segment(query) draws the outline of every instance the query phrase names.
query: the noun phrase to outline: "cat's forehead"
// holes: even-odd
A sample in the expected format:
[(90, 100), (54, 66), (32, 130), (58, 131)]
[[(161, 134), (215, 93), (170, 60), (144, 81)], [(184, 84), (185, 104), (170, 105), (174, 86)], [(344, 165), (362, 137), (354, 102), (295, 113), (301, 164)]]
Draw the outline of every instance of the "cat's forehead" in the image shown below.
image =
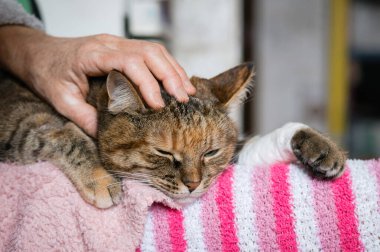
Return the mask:
[(189, 101), (185, 103), (179, 102), (174, 98), (164, 93), (163, 96), (166, 105), (162, 110), (147, 109), (142, 115), (141, 113), (141, 118), (150, 123), (154, 121), (160, 122), (164, 120), (168, 121), (168, 122), (181, 120), (190, 124), (204, 118), (210, 120), (218, 120), (219, 117), (223, 117), (227, 116), (227, 112), (224, 108), (219, 106), (212, 100), (205, 99), (201, 99), (194, 97), (189, 97)]
[(183, 104), (171, 108), (167, 108), (166, 113), (162, 113), (160, 117), (156, 119), (150, 128), (150, 138), (156, 143), (162, 145), (167, 149), (170, 149), (180, 151), (189, 151), (206, 146), (216, 145), (225, 139), (223, 138), (228, 137), (229, 133), (234, 131), (234, 127), (232, 122), (224, 112), (218, 111), (203, 105), (199, 110), (195, 105)]
[(205, 118), (197, 118), (200, 120), (194, 120), (191, 124), (187, 121), (183, 120), (178, 120), (171, 122), (163, 123), (159, 126), (155, 127), (152, 132), (151, 136), (157, 146), (167, 150), (171, 150), (179, 152), (190, 152), (188, 153), (196, 152), (200, 149), (202, 149), (206, 146), (211, 146), (215, 141), (222, 140), (216, 136), (220, 130), (217, 129), (217, 125), (210, 120), (208, 120)]
[(191, 118), (194, 116), (198, 116), (216, 120), (220, 117), (224, 117), (228, 115), (227, 110), (212, 98), (211, 97), (204, 99), (198, 97), (190, 96), (188, 103), (183, 103), (179, 102), (173, 98), (168, 99), (170, 100), (165, 100), (166, 104), (167, 104), (166, 108), (168, 113), (171, 113), (178, 117), (186, 118), (185, 117)]
[(220, 112), (206, 106), (202, 106), (201, 108), (197, 109), (187, 104), (181, 104), (178, 106), (169, 106), (163, 111), (159, 113), (155, 116), (155, 119), (150, 121), (153, 127), (153, 130), (157, 130), (164, 133), (171, 133), (174, 135), (179, 132), (188, 133), (199, 134), (197, 135), (208, 133), (203, 131), (209, 130), (209, 134), (210, 133), (217, 128), (216, 124), (221, 121), (225, 120), (227, 116)]

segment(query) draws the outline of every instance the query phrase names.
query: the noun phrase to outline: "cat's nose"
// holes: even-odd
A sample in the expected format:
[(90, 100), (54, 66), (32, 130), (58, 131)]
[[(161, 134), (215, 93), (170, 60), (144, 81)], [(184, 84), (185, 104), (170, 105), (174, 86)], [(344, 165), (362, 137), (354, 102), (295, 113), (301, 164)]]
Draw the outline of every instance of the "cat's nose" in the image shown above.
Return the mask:
[(188, 188), (191, 194), (192, 190), (193, 191), (200, 185), (201, 181), (184, 181), (184, 183)]

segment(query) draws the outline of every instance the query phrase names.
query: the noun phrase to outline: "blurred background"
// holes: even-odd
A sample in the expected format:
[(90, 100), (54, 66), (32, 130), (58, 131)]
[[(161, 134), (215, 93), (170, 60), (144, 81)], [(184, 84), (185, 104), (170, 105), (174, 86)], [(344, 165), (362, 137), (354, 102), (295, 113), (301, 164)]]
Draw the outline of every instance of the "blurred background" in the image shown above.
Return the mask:
[(164, 44), (189, 74), (205, 77), (211, 77), (244, 61), (254, 61), (256, 65), (256, 85), (248, 101), (232, 111), (233, 116), (244, 135), (264, 134), (290, 121), (302, 122), (329, 134), (349, 151), (350, 158), (365, 158), (380, 157), (380, 1), (370, 0), (192, 0), (109, 0), (105, 1), (79, 0), (37, 0), (37, 6), (49, 34), (60, 36), (81, 36), (102, 33), (107, 33), (132, 38), (153, 40)]

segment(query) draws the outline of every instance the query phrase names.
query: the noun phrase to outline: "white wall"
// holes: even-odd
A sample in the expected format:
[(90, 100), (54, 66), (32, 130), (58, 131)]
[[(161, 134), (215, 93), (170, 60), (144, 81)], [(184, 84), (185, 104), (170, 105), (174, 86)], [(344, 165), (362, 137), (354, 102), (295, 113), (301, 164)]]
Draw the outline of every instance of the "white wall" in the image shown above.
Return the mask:
[[(241, 63), (242, 40), (241, 9), (241, 1), (233, 0), (172, 0), (172, 17), (173, 25), (171, 33), (172, 38), (171, 49), (175, 57), (186, 70), (190, 76), (195, 75), (203, 77), (212, 77), (224, 71)], [(242, 116), (241, 109), (238, 108), (232, 111), (232, 116), (242, 129)]]
[(262, 133), (272, 130), (289, 121), (298, 121), (303, 122), (323, 131), (326, 129), (327, 69), (328, 43), (327, 39), (328, 31), (328, 0), (258, 0), (257, 13), (257, 45), (256, 49), (258, 72), (257, 77), (256, 106), (257, 116), (256, 120), (258, 132)]
[(240, 62), (241, 58), (241, 24), (240, 1), (222, 0), (182, 0), (180, 1), (172, 1), (172, 16), (173, 20), (172, 39), (172, 49), (177, 58), (190, 73), (205, 76), (216, 74)]
[(122, 0), (109, 0), (105, 1), (83, 0), (38, 0), (38, 1), (46, 27), (47, 32), (53, 35), (60, 36), (82, 36), (103, 33), (107, 33), (121, 36), (124, 34), (123, 19), (126, 8), (126, 1)]
[(365, 2), (353, 2), (350, 15), (351, 19), (350, 25), (351, 25), (350, 33), (351, 39), (351, 46), (355, 49), (360, 51), (361, 53), (366, 52), (380, 52), (380, 5), (375, 3), (370, 4)]

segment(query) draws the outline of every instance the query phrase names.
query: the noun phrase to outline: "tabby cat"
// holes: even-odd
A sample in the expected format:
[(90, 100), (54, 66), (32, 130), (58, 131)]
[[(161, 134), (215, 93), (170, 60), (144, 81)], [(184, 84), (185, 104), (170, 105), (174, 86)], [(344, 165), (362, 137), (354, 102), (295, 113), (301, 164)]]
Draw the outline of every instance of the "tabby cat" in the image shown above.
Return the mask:
[[(178, 102), (164, 91), (161, 92), (167, 107), (157, 111), (148, 108), (131, 82), (122, 73), (115, 71), (110, 72), (106, 78), (91, 78), (90, 92), (87, 101), (97, 108), (99, 120), (97, 139), (91, 138), (74, 124), (60, 115), (50, 106), (23, 86), (19, 81), (9, 76), (3, 76), (0, 80), (0, 161), (25, 164), (40, 161), (50, 161), (61, 169), (72, 182), (85, 200), (99, 208), (107, 208), (119, 202), (122, 194), (121, 178), (130, 178), (138, 180), (162, 191), (179, 202), (198, 197), (204, 193), (213, 181), (226, 167), (233, 156), (237, 139), (237, 130), (228, 115), (228, 109), (232, 104), (240, 101), (250, 86), (254, 74), (252, 64), (248, 63), (238, 66), (210, 79), (192, 77), (191, 81), (198, 91), (186, 104)], [(344, 153), (333, 143), (319, 133), (302, 124), (288, 124), (279, 130), (256, 141), (249, 141), (247, 150), (243, 149), (241, 159), (259, 162), (259, 158), (269, 161), (282, 161), (298, 159), (316, 175), (324, 177), (336, 177), (343, 171), (345, 159)]]

